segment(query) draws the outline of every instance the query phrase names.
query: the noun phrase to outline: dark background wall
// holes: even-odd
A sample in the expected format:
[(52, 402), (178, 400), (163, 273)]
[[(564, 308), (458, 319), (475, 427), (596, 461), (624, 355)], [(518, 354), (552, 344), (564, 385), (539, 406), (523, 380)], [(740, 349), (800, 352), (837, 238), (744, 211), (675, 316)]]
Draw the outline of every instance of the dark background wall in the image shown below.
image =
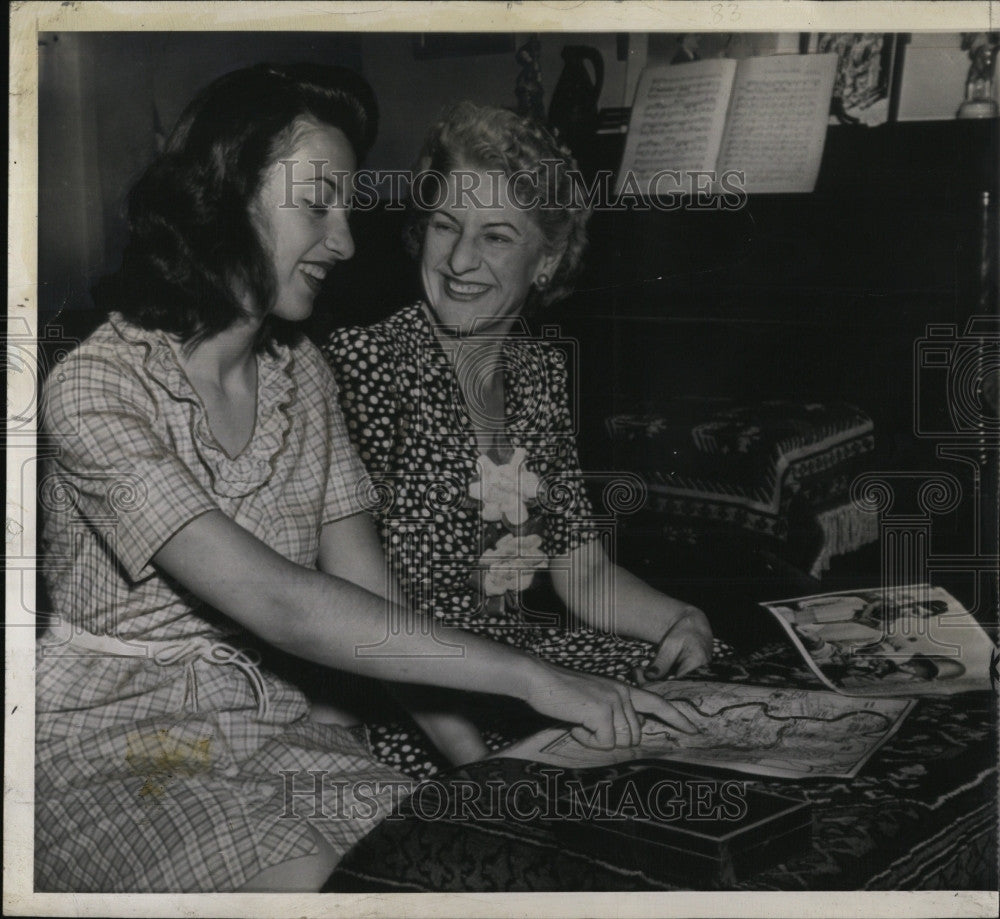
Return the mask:
[[(88, 307), (87, 289), (95, 278), (116, 264), (126, 234), (121, 213), (125, 195), (187, 103), (201, 87), (225, 72), (261, 61), (305, 60), (350, 66), (366, 74), (380, 102), (382, 127), (367, 165), (375, 169), (409, 168), (427, 129), (446, 105), (461, 98), (513, 107), (515, 82), (519, 71), (514, 49), (527, 37), (503, 33), (486, 43), (455, 35), (435, 44), (414, 33), (194, 32), (65, 32), (41, 34), (39, 49), (39, 202), (40, 310), (43, 318), (62, 310)], [(562, 66), (560, 54), (563, 44), (586, 43), (598, 48), (606, 62), (601, 106), (623, 105), (628, 74), (637, 75), (613, 33), (541, 35), (541, 66), (550, 95)]]
[[(597, 213), (591, 224), (592, 243), (576, 295), (544, 318), (581, 343), (581, 400), (589, 434), (582, 443), (589, 460), (603, 464), (601, 426), (608, 413), (661, 402), (673, 395), (841, 397), (872, 412), (885, 443), (911, 440), (915, 345), (931, 323), (950, 323), (960, 329), (982, 306), (983, 220), (996, 224), (997, 121), (963, 122), (952, 119), (830, 129), (815, 193), (751, 198), (739, 211)], [(39, 301), (42, 320), (88, 306), (91, 281), (117, 264), (125, 234), (122, 211), (125, 194), (196, 89), (226, 71), (262, 60), (306, 59), (354, 66), (369, 77), (381, 103), (383, 128), (367, 165), (377, 169), (408, 167), (427, 127), (446, 104), (463, 97), (512, 106), (518, 67), (513, 51), (526, 36), (494, 36), (489, 46), (454, 35), (441, 47), (420, 52), (418, 35), (361, 33), (74, 33), (43, 34), (40, 47)], [(400, 246), (402, 214), (385, 210), (354, 215), (357, 257), (336, 271), (317, 305), (315, 328), (376, 321), (417, 293), (414, 269)], [(563, 45), (583, 42), (599, 49), (606, 64), (601, 106), (625, 104), (652, 43), (651, 36), (553, 33), (541, 35), (541, 66), (547, 100), (557, 82)], [(621, 138), (596, 145), (590, 160), (608, 170), (618, 167)], [(786, 50), (779, 35), (756, 36), (747, 53)], [(995, 292), (995, 260), (985, 287)], [(983, 210), (983, 191), (992, 192), (988, 211)]]

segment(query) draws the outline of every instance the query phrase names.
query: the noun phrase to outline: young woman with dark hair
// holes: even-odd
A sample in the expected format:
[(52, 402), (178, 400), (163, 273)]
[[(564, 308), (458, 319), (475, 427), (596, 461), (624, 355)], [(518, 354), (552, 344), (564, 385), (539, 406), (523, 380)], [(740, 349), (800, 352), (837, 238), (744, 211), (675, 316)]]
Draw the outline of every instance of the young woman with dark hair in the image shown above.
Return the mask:
[(310, 720), (305, 695), (269, 665), (269, 646), (321, 665), (384, 679), (510, 695), (573, 727), (582, 742), (604, 747), (637, 742), (640, 711), (690, 731), (685, 715), (653, 694), (548, 665), (522, 652), (461, 631), (442, 638), (418, 615), (394, 604), (377, 535), (363, 507), (370, 483), (348, 440), (332, 376), (316, 348), (294, 334), (328, 271), (354, 253), (348, 218), (353, 172), (373, 138), (377, 115), (371, 92), (359, 77), (338, 67), (261, 65), (224, 76), (202, 92), (182, 117), (164, 152), (140, 181), (130, 201), (131, 239), (120, 271), (96, 290), (110, 317), (45, 383), (45, 432), (54, 446), (52, 468), (41, 484), (47, 584), (58, 624), (41, 637), (37, 654), (35, 887), (44, 891), (132, 891), (317, 890), (348, 847), (387, 814), (400, 774), (375, 762), (368, 748), (345, 727)]
[[(378, 109), (369, 85), (351, 70), (304, 64), (282, 68), (263, 65), (225, 75), (194, 100), (183, 113), (162, 155), (150, 166), (131, 191), (128, 203), (130, 237), (120, 271), (97, 284), (93, 295), (99, 306), (116, 311), (142, 328), (160, 330), (194, 344), (248, 317), (246, 298), (267, 305), (276, 297), (269, 256), (256, 228), (250, 206), (266, 167), (273, 162), (276, 152), (291, 150), (296, 120), (338, 126), (359, 160), (368, 153), (377, 131)], [(272, 332), (270, 316), (262, 329), (261, 342)], [(282, 332), (298, 334), (297, 328), (285, 326)]]

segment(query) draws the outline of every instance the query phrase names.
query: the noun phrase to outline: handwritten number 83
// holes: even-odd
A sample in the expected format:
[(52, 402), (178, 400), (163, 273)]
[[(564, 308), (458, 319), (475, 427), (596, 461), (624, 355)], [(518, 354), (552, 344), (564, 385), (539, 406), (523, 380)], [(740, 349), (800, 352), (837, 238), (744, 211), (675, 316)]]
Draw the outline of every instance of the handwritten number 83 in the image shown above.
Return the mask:
[(712, 5), (711, 9), (712, 13), (713, 23), (720, 23), (724, 21), (733, 22), (740, 21), (739, 3), (733, 2), (728, 3), (717, 3)]

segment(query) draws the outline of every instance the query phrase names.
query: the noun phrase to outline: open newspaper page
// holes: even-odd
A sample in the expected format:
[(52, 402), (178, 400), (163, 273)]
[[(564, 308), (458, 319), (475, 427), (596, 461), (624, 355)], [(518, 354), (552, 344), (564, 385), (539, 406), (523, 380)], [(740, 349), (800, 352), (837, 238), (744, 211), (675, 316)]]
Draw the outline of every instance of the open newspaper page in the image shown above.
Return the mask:
[(995, 647), (975, 618), (943, 588), (920, 584), (887, 590), (880, 588), (824, 594), (761, 604), (774, 615), (816, 675), (831, 689), (848, 695), (865, 696), (947, 695), (990, 688), (989, 672)]
[(854, 777), (873, 753), (895, 733), (915, 702), (896, 699), (852, 699), (830, 692), (689, 680), (672, 680), (644, 687), (682, 705), (682, 711), (699, 728), (695, 734), (684, 734), (651, 717), (645, 720), (640, 744), (603, 751), (584, 746), (565, 729), (546, 729), (499, 752), (497, 756), (527, 759), (568, 768), (588, 768), (635, 760), (651, 759), (700, 765), (771, 777), (792, 778)]

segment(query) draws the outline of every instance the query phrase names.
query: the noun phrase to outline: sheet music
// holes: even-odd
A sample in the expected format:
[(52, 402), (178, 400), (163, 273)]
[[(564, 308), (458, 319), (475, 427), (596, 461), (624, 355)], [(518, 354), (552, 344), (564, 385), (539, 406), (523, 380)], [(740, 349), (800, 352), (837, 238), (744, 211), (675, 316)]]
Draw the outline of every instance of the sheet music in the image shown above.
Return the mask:
[(718, 159), (718, 171), (737, 170), (745, 173), (744, 190), (749, 193), (811, 192), (814, 188), (822, 156), (828, 120), (828, 107), (836, 71), (837, 55), (785, 55), (745, 59), (740, 65), (735, 81), (726, 129)]
[[(678, 65), (649, 68), (642, 74), (636, 94), (625, 151), (617, 179), (616, 192), (639, 189), (645, 194), (652, 178), (661, 170), (704, 171), (714, 168), (722, 140), (729, 97), (737, 67), (736, 60), (715, 59)], [(662, 185), (663, 194), (678, 191), (678, 185), (668, 182)], [(634, 185), (629, 184), (629, 175), (634, 177)]]

